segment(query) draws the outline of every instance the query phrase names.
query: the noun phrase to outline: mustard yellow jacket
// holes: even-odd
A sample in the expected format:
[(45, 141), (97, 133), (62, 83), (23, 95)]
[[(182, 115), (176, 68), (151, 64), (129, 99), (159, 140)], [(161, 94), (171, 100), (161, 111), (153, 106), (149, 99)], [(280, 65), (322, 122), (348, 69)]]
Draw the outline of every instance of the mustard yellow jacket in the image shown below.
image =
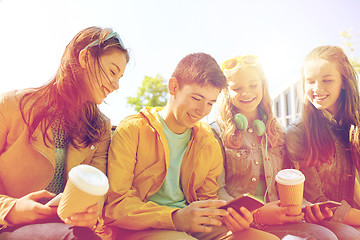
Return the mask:
[[(19, 105), (19, 101), (25, 90), (4, 93), (0, 95), (0, 225), (10, 225), (4, 219), (16, 202), (16, 199), (35, 191), (44, 189), (52, 179), (55, 171), (55, 157), (53, 145), (48, 142), (48, 147), (44, 144), (42, 134), (40, 129), (36, 129), (33, 136), (37, 139), (29, 141), (28, 129), (21, 116)], [(110, 142), (110, 121), (108, 124), (108, 130), (100, 142), (89, 147), (76, 149), (70, 145), (67, 152), (66, 173), (65, 179), (67, 174), (71, 168), (80, 164), (88, 164), (98, 168), (106, 174), (107, 153)], [(52, 130), (49, 133), (52, 138)]]
[[(113, 136), (109, 150), (109, 160), (108, 174), (110, 185), (107, 201), (104, 208), (104, 220), (107, 225), (136, 230), (154, 228), (175, 230), (171, 215), (176, 208), (158, 205), (151, 201), (147, 202), (148, 197), (157, 192), (160, 188), (165, 178), (170, 160), (168, 144), (159, 117), (156, 112), (161, 108), (147, 108), (142, 110), (138, 114), (127, 117), (119, 124)], [(199, 121), (192, 129), (192, 135), (182, 162), (180, 172), (182, 188), (188, 203), (199, 200), (217, 199), (218, 184), (217, 179), (222, 169), (222, 155), (220, 147), (208, 124)]]

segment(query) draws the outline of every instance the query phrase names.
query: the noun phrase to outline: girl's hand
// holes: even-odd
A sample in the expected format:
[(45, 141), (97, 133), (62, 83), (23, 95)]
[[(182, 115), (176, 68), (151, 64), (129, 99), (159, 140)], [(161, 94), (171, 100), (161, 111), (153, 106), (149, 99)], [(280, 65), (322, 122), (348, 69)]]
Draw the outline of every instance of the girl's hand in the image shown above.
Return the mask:
[(291, 206), (287, 207), (281, 207), (280, 205), (280, 201), (274, 201), (264, 205), (264, 206), (259, 209), (260, 213), (259, 219), (257, 219), (258, 222), (265, 225), (281, 225), (285, 223), (292, 222), (299, 222), (303, 220), (304, 214), (303, 213), (299, 214), (301, 215), (293, 216), (287, 214), (291, 213), (294, 207)]
[(313, 207), (307, 206), (305, 208), (305, 221), (309, 223), (317, 223), (325, 219), (325, 218), (332, 217), (333, 215), (333, 213), (331, 209), (327, 207), (325, 207), (325, 211), (322, 212), (317, 204), (316, 204), (312, 206)]
[(80, 226), (85, 227), (92, 228), (96, 225), (98, 218), (100, 214), (100, 206), (97, 204), (94, 205), (89, 207), (86, 212), (73, 214), (73, 215), (67, 218), (64, 222), (69, 225)]
[(184, 208), (176, 210), (172, 213), (172, 217), (176, 230), (181, 231), (190, 232), (212, 232), (212, 226), (222, 226), (222, 221), (218, 220), (218, 216), (225, 216), (229, 214), (226, 210), (217, 208), (227, 205), (225, 201), (217, 200), (206, 200), (200, 201), (193, 202)]
[(22, 224), (26, 224), (33, 223), (39, 220), (47, 219), (56, 216), (56, 208), (50, 207), (37, 202), (39, 200), (43, 198), (52, 198), (56, 195), (45, 190), (40, 191), (34, 192), (16, 200), (16, 204), (14, 206), (9, 212), (6, 217), (5, 220), (11, 224), (15, 225)]
[(222, 220), (226, 226), (227, 226), (230, 231), (235, 232), (241, 231), (249, 228), (251, 223), (252, 223), (253, 219), (252, 213), (244, 207), (242, 207), (238, 210), (243, 214), (241, 215), (236, 211), (232, 208), (231, 207), (226, 210), (229, 212), (229, 215), (223, 217)]

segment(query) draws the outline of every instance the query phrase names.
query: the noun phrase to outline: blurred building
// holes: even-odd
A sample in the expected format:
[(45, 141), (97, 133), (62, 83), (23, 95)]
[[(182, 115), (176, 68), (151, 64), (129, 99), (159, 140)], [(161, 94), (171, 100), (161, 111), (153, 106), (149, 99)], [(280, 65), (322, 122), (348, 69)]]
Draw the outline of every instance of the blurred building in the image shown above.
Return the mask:
[(302, 103), (302, 87), (299, 78), (294, 79), (294, 81), (290, 81), (289, 84), (282, 87), (278, 87), (273, 95), (272, 93), (273, 105), (273, 112), (276, 117), (280, 120), (285, 127), (286, 127), (297, 118), (300, 116), (301, 109)]

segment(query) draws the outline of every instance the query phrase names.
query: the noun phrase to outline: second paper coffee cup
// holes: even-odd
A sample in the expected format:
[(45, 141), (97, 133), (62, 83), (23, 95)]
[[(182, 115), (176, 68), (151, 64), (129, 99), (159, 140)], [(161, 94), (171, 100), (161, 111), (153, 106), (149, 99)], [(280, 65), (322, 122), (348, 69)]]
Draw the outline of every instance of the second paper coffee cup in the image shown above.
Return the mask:
[(89, 165), (82, 164), (75, 167), (70, 170), (68, 179), (57, 210), (58, 216), (64, 221), (70, 216), (76, 213), (84, 212), (91, 206), (97, 203), (107, 192), (109, 188), (108, 180), (105, 174), (98, 169)]
[(301, 214), (301, 208), (302, 206), (303, 194), (305, 177), (299, 170), (293, 169), (286, 169), (279, 171), (275, 178), (278, 185), (279, 196), (280, 198), (281, 206), (295, 206), (293, 212), (288, 215), (297, 215)]

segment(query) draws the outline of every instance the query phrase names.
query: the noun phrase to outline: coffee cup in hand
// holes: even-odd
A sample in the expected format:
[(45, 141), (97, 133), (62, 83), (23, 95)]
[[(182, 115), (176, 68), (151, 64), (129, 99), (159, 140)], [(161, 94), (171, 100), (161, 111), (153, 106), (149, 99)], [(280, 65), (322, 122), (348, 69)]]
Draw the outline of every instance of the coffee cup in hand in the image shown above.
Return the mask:
[(280, 199), (281, 206), (285, 207), (290, 206), (294, 206), (293, 208), (294, 210), (287, 215), (297, 215), (301, 214), (303, 195), (305, 177), (299, 170), (291, 169), (285, 169), (278, 172), (275, 178), (278, 186), (279, 195)]
[(75, 167), (70, 170), (68, 179), (57, 210), (58, 215), (63, 221), (72, 215), (77, 213), (86, 212), (89, 207), (96, 204), (107, 192), (109, 187), (108, 180), (105, 174), (98, 169), (89, 165), (82, 164)]

